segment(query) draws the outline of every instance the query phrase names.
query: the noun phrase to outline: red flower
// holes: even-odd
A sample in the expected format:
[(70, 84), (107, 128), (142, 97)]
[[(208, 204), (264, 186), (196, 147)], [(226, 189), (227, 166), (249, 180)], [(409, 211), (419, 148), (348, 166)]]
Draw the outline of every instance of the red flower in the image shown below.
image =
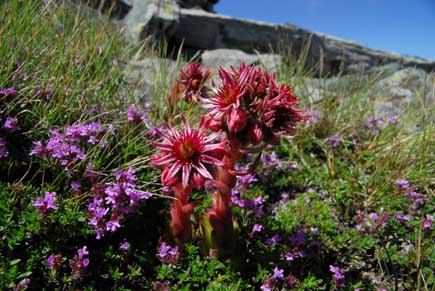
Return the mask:
[(222, 69), (218, 72), (223, 83), (219, 88), (215, 89), (215, 96), (211, 98), (202, 98), (203, 107), (209, 110), (209, 114), (215, 121), (215, 126), (220, 124), (220, 128), (228, 133), (230, 138), (236, 138), (242, 147), (248, 146), (249, 144), (258, 145), (263, 141), (263, 144), (276, 144), (281, 136), (295, 131), (297, 122), (306, 119), (300, 110), (296, 109), (298, 102), (296, 97), (289, 86), (279, 86), (274, 75), (269, 73), (265, 70), (257, 69), (253, 66), (246, 66), (242, 64), (238, 69), (232, 68), (232, 72), (228, 72)]
[[(198, 96), (206, 97), (207, 93), (207, 88), (205, 84), (210, 78), (210, 71), (208, 70), (203, 71), (201, 64), (191, 63), (185, 69), (181, 69), (179, 75), (177, 82), (173, 90), (172, 95), (177, 95), (178, 99), (184, 97), (186, 101), (196, 101)], [(184, 92), (184, 96), (182, 95)]]
[(206, 179), (214, 179), (210, 172), (204, 164), (218, 165), (222, 165), (222, 161), (215, 157), (226, 151), (225, 143), (221, 141), (217, 143), (213, 143), (217, 136), (216, 134), (209, 134), (205, 128), (207, 122), (202, 118), (197, 129), (192, 129), (185, 118), (182, 117), (184, 128), (179, 131), (172, 128), (166, 123), (168, 134), (156, 129), (157, 134), (164, 138), (162, 143), (153, 143), (156, 147), (164, 150), (153, 157), (152, 164), (159, 167), (164, 167), (165, 169), (162, 175), (162, 182), (169, 187), (180, 181), (184, 188), (191, 184), (202, 189), (203, 180), (198, 175)]
[(214, 119), (219, 120), (223, 118), (225, 114), (229, 114), (234, 108), (239, 108), (241, 103), (241, 98), (246, 92), (245, 84), (246, 84), (247, 73), (246, 73), (239, 77), (237, 77), (233, 74), (228, 73), (228, 72), (221, 68), (219, 71), (219, 75), (222, 81), (221, 87), (217, 89), (215, 96), (209, 99), (203, 98), (201, 100), (203, 103), (203, 107), (210, 110), (210, 114)]

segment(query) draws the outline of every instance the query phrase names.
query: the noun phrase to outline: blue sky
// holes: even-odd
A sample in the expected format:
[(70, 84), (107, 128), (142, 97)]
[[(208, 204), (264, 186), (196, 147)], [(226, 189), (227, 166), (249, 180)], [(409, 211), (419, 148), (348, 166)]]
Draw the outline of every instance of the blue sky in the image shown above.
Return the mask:
[(374, 48), (397, 52), (410, 55), (428, 58), (435, 60), (435, 0), (220, 0), (215, 7), (216, 13), (237, 17), (277, 23), (290, 23), (311, 30), (325, 33), (339, 37), (354, 40), (364, 45)]

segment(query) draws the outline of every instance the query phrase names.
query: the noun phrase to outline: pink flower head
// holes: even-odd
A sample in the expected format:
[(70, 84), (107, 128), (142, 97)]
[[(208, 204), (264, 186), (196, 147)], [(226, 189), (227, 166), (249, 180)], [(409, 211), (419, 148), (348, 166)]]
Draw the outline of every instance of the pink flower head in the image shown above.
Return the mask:
[(179, 253), (178, 248), (177, 246), (173, 247), (172, 247), (164, 242), (160, 245), (157, 255), (161, 262), (166, 263), (172, 264), (177, 262), (179, 257)]
[(23, 279), (18, 283), (14, 289), (14, 291), (21, 291), (27, 289), (27, 288), (30, 283), (31, 282), (29, 278), (25, 278)]
[(263, 226), (260, 224), (256, 224), (253, 226), (252, 233), (261, 232), (263, 230)]
[(340, 288), (344, 288), (346, 285), (345, 280), (345, 276), (340, 268), (336, 266), (330, 265), (330, 272), (332, 273), (333, 281), (336, 287), (342, 289)]
[(284, 270), (282, 269), (280, 269), (277, 267), (274, 268), (274, 273), (272, 277), (272, 278), (277, 279), (283, 279), (284, 277)]
[(434, 216), (429, 214), (427, 214), (423, 224), (424, 228), (427, 229), (432, 228), (432, 223), (434, 220)]
[(170, 92), (167, 98), (170, 103), (179, 99), (184, 98), (187, 102), (197, 101), (199, 97), (207, 97), (207, 88), (205, 84), (210, 78), (210, 70), (203, 70), (201, 64), (191, 63), (185, 68), (180, 70), (179, 76), (177, 82), (173, 87)]
[(206, 122), (203, 117), (197, 129), (192, 129), (185, 118), (182, 117), (184, 128), (178, 131), (166, 124), (167, 134), (157, 129), (157, 133), (163, 138), (163, 142), (155, 142), (154, 145), (163, 151), (153, 157), (152, 164), (158, 167), (163, 167), (162, 181), (164, 185), (169, 186), (181, 181), (183, 186), (186, 187), (192, 183), (193, 177), (196, 185), (202, 187), (201, 183), (201, 179), (198, 175), (205, 179), (213, 179), (211, 174), (204, 164), (217, 165), (222, 165), (222, 161), (215, 156), (226, 152), (225, 142), (213, 143), (217, 136), (216, 134), (210, 134), (205, 130)]
[(62, 256), (60, 255), (50, 255), (47, 260), (47, 263), (50, 269), (53, 270), (57, 269), (57, 267), (61, 264), (62, 260)]
[(80, 249), (78, 249), (77, 254), (71, 263), (71, 267), (75, 276), (80, 278), (81, 274), (81, 273), (84, 268), (88, 267), (89, 263), (89, 259), (84, 256), (86, 256), (90, 255), (87, 249), (87, 246), (85, 246)]
[(292, 132), (296, 129), (295, 125), (299, 121), (306, 119), (302, 114), (300, 110), (294, 109), (298, 104), (297, 98), (293, 93), (291, 87), (278, 85), (273, 74), (269, 74), (266, 70), (257, 69), (253, 66), (246, 66), (242, 64), (238, 69), (232, 68), (231, 72), (220, 69), (219, 74), (223, 84), (215, 90), (215, 97), (201, 99), (204, 108), (208, 109), (211, 117), (216, 121), (221, 123), (221, 129), (234, 134), (237, 133), (237, 137), (244, 146), (251, 144), (255, 145), (263, 141), (267, 144), (275, 144), (279, 141), (279, 137)]
[(227, 124), (229, 131), (234, 133), (242, 131), (246, 126), (248, 121), (248, 115), (246, 111), (242, 109), (238, 108), (234, 108), (227, 116)]
[(9, 132), (13, 132), (18, 130), (19, 128), (18, 123), (18, 119), (16, 117), (12, 117), (8, 116), (5, 121), (3, 125), (3, 128)]
[(121, 243), (120, 244), (119, 248), (122, 250), (126, 251), (127, 250), (130, 248), (130, 245), (128, 241), (125, 240)]
[(128, 109), (127, 113), (127, 117), (128, 121), (134, 122), (134, 123), (138, 124), (147, 120), (147, 114), (144, 112), (140, 112), (136, 106), (130, 106)]
[(56, 192), (45, 192), (44, 198), (38, 197), (34, 203), (32, 203), (33, 206), (37, 208), (41, 215), (45, 215), (52, 210), (56, 210), (58, 207), (55, 203), (56, 196)]
[(239, 108), (241, 103), (242, 96), (246, 93), (246, 89), (245, 84), (248, 77), (248, 71), (240, 76), (240, 78), (236, 78), (234, 74), (231, 74), (221, 68), (219, 71), (219, 75), (222, 81), (221, 87), (217, 89), (213, 98), (207, 99), (202, 99), (204, 108), (208, 109), (210, 110), (210, 114), (215, 120), (220, 120), (230, 113), (232, 109)]
[(199, 94), (201, 95), (205, 95), (205, 84), (210, 77), (210, 71), (208, 70), (203, 71), (201, 64), (191, 63), (184, 69), (180, 69), (179, 79), (177, 82), (185, 88), (185, 97), (187, 101), (191, 101), (196, 99), (195, 95)]
[(8, 99), (8, 97), (16, 97), (18, 96), (18, 92), (15, 88), (11, 87), (0, 87), (0, 99)]
[(410, 184), (408, 180), (403, 178), (400, 178), (396, 180), (396, 185), (399, 191), (408, 190), (410, 188)]

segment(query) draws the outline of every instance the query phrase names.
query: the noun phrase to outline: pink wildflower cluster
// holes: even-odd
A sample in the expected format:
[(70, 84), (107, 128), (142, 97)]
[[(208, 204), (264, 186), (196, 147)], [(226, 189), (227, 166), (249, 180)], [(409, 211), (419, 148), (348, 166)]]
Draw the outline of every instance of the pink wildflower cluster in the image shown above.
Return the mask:
[(396, 125), (400, 122), (397, 116), (391, 116), (387, 118), (386, 122), (381, 118), (373, 116), (369, 116), (364, 122), (364, 127), (369, 131), (372, 136), (378, 136), (381, 130), (386, 127), (385, 124), (390, 125)]
[(44, 197), (39, 197), (31, 204), (38, 209), (39, 213), (43, 216), (47, 215), (50, 212), (54, 210), (58, 209), (58, 207), (55, 202), (56, 196), (56, 192), (45, 192)]
[(143, 192), (137, 189), (135, 171), (132, 167), (125, 171), (118, 170), (115, 174), (115, 181), (105, 186), (100, 184), (94, 187), (94, 199), (88, 206), (89, 219), (88, 224), (95, 228), (96, 238), (99, 239), (107, 232), (115, 232), (121, 225), (124, 215), (129, 214), (140, 201), (151, 197), (151, 194), (147, 192)]
[(164, 242), (160, 245), (157, 255), (157, 256), (162, 263), (173, 264), (177, 262), (179, 257), (179, 253), (178, 248), (177, 246), (173, 247), (172, 247)]
[(17, 117), (6, 116), (4, 121), (1, 115), (2, 111), (1, 105), (5, 104), (13, 98), (18, 97), (18, 92), (15, 88), (11, 87), (0, 87), (0, 158), (5, 158), (9, 156), (9, 151), (7, 147), (8, 140), (8, 136), (13, 133), (19, 130), (19, 122)]
[(130, 106), (128, 109), (127, 113), (127, 117), (128, 121), (138, 124), (147, 121), (148, 117), (146, 112), (142, 111), (141, 111), (135, 106)]
[(65, 167), (68, 173), (71, 170), (68, 168), (85, 158), (84, 149), (85, 145), (95, 145), (99, 143), (104, 147), (107, 145), (107, 140), (105, 139), (105, 135), (113, 131), (113, 127), (109, 126), (107, 129), (99, 123), (94, 123), (79, 125), (74, 125), (66, 127), (64, 131), (60, 131), (59, 129), (50, 130), (50, 137), (46, 144), (41, 141), (34, 142), (34, 146), (30, 154), (43, 158), (51, 157), (59, 161), (61, 165)]
[(89, 263), (89, 259), (86, 257), (90, 254), (89, 253), (87, 249), (87, 246), (84, 246), (80, 249), (78, 249), (77, 254), (73, 259), (71, 262), (71, 266), (73, 273), (74, 277), (81, 277), (83, 270), (88, 267)]
[[(401, 178), (396, 180), (396, 186), (399, 193), (403, 193), (406, 197), (411, 207), (408, 214), (404, 214), (401, 212), (397, 212), (395, 216), (398, 221), (405, 221), (407, 222), (411, 221), (411, 216), (421, 216), (425, 206), (428, 199), (424, 194), (417, 192), (417, 189), (414, 187), (412, 187), (408, 180), (403, 178)], [(433, 214), (424, 214), (423, 212), (424, 217), (423, 222), (423, 226), (425, 229), (429, 229), (433, 228), (433, 223), (435, 219)]]
[(60, 255), (50, 255), (47, 260), (47, 264), (51, 270), (56, 270), (60, 265), (62, 261), (62, 256)]
[(408, 201), (411, 205), (411, 209), (414, 213), (420, 209), (425, 205), (427, 201), (427, 197), (423, 194), (422, 193), (418, 193), (416, 188), (411, 186), (408, 180), (401, 178), (396, 181), (397, 190), (402, 193), (404, 193), (408, 200)]
[(331, 264), (330, 268), (330, 272), (331, 271), (334, 284), (337, 288), (344, 288), (346, 287), (345, 276), (340, 268), (336, 266), (332, 266)]
[(5, 102), (9, 101), (9, 100), (18, 96), (18, 91), (13, 87), (0, 87), (0, 101)]
[(356, 224), (357, 222), (356, 228), (360, 233), (364, 233), (368, 231), (374, 233), (378, 232), (384, 228), (387, 224), (388, 221), (391, 217), (387, 212), (386, 213), (382, 207), (378, 212), (372, 212), (367, 214), (364, 212), (359, 212), (357, 216), (356, 217)]
[(264, 291), (283, 290), (292, 290), (298, 287), (300, 283), (299, 280), (290, 273), (286, 276), (285, 277), (284, 270), (285, 269), (280, 269), (277, 267), (275, 267), (271, 276), (267, 276), (263, 281), (263, 283), (260, 288), (260, 290)]

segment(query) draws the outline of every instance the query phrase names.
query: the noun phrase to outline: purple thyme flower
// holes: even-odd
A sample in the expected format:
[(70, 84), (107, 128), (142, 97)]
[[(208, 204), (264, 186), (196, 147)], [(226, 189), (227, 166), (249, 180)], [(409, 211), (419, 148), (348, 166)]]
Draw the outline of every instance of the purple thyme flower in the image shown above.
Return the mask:
[(271, 246), (272, 246), (281, 241), (282, 240), (281, 236), (277, 234), (277, 235), (272, 236), (274, 237), (269, 238), (265, 241), (266, 245)]
[(424, 228), (427, 229), (432, 228), (432, 223), (434, 220), (434, 216), (432, 215), (427, 214), (423, 224)]
[(53, 270), (57, 269), (57, 267), (61, 264), (62, 258), (62, 256), (60, 255), (50, 255), (47, 260), (47, 263), (50, 269)]
[(87, 246), (84, 246), (80, 249), (78, 249), (77, 254), (74, 258), (71, 263), (71, 266), (74, 276), (79, 277), (81, 276), (81, 273), (84, 268), (88, 267), (89, 263), (89, 259), (84, 257), (89, 255), (89, 253), (87, 249)]
[(254, 174), (250, 174), (242, 176), (237, 176), (237, 187), (241, 187), (244, 190), (250, 189), (254, 183), (258, 181)]
[(339, 134), (335, 134), (335, 135), (328, 137), (327, 142), (334, 148), (338, 147), (342, 141), (343, 137)]
[(289, 200), (289, 194), (285, 192), (281, 193), (281, 200), (284, 202), (288, 202)]
[(9, 153), (6, 147), (6, 140), (2, 137), (0, 137), (0, 158), (4, 158), (8, 156), (9, 154)]
[(29, 278), (25, 278), (23, 279), (18, 283), (14, 289), (14, 291), (21, 291), (27, 289), (27, 288), (30, 283), (30, 279)]
[[(106, 186), (102, 185), (98, 186), (94, 185), (94, 201), (88, 205), (88, 212), (90, 217), (88, 224), (94, 227), (96, 231), (97, 239), (101, 238), (106, 231), (114, 232), (121, 227), (121, 223), (124, 215), (129, 213), (143, 200), (150, 198), (152, 194), (148, 192), (144, 192), (136, 189), (136, 180), (135, 171), (132, 167), (124, 171), (117, 170), (115, 174), (115, 181)], [(109, 216), (111, 220), (106, 220)], [(110, 217), (108, 214), (110, 211)]]
[(127, 117), (128, 121), (131, 121), (137, 124), (138, 124), (147, 120), (147, 114), (144, 112), (139, 112), (137, 107), (135, 106), (130, 106), (127, 113)]
[(302, 250), (299, 249), (299, 247), (296, 247), (289, 251), (285, 254), (284, 255), (285, 260), (288, 261), (294, 261), (294, 259), (298, 258), (302, 258), (306, 256), (306, 252)]
[[(270, 154), (266, 153), (263, 153), (261, 157), (260, 157), (263, 167), (268, 168), (275, 168), (276, 170), (280, 170), (283, 168), (283, 164), (282, 160), (280, 160), (278, 156), (275, 152), (271, 152)], [(266, 175), (267, 177), (267, 173), (263, 173)]]
[(153, 291), (169, 291), (170, 289), (170, 281), (168, 280), (163, 281), (165, 282), (153, 282)]
[(108, 212), (109, 212), (109, 208), (104, 208), (102, 204), (103, 204), (103, 200), (102, 199), (94, 198), (93, 202), (88, 205), (88, 211), (90, 218), (88, 222), (88, 224), (94, 227), (96, 232), (96, 238), (99, 239), (104, 235), (105, 231), (105, 223), (104, 219)]
[(275, 282), (274, 278), (270, 277), (266, 277), (264, 281), (263, 282), (262, 286), (259, 288), (263, 291), (273, 291), (275, 288)]
[(109, 220), (106, 224), (106, 231), (114, 232), (119, 228), (121, 227), (119, 220)]
[(345, 276), (342, 272), (340, 268), (336, 266), (330, 265), (330, 270), (333, 274), (333, 279), (334, 283), (337, 288), (343, 288), (346, 286), (345, 281)]
[(310, 231), (311, 235), (317, 235), (318, 233), (318, 228), (312, 227), (311, 226)]
[(403, 178), (400, 178), (396, 180), (396, 185), (399, 191), (406, 190), (408, 190), (410, 188), (410, 184), (408, 180)]
[(390, 124), (396, 124), (400, 121), (399, 120), (397, 116), (391, 116), (387, 118), (387, 122)]
[(59, 161), (61, 165), (65, 167), (65, 170), (70, 169), (69, 165), (74, 164), (84, 159), (85, 155), (83, 151), (84, 144), (96, 145), (96, 144), (101, 142), (101, 147), (106, 143), (105, 136), (114, 130), (111, 126), (103, 127), (100, 123), (94, 122), (95, 123), (86, 124), (72, 125), (67, 127), (62, 131), (58, 129), (50, 130), (50, 137), (45, 147), (41, 141), (34, 142), (34, 147), (30, 154), (45, 158), (49, 156)]
[(403, 215), (400, 211), (396, 213), (395, 218), (399, 221), (405, 221), (409, 222), (411, 219), (410, 215), (409, 214), (405, 215)]
[(55, 203), (56, 196), (56, 192), (45, 192), (44, 198), (38, 197), (34, 203), (31, 204), (35, 207), (36, 207), (41, 215), (45, 215), (52, 210), (56, 210), (58, 207)]
[(128, 241), (124, 240), (124, 242), (120, 243), (119, 249), (120, 247), (120, 249), (125, 251), (129, 249), (130, 245)]
[(408, 202), (412, 204), (412, 210), (415, 211), (416, 211), (426, 204), (427, 198), (424, 194), (414, 191), (414, 189), (410, 188), (405, 192), (405, 196), (408, 198)]
[(18, 96), (18, 92), (15, 88), (11, 87), (7, 88), (8, 87), (1, 87), (0, 90), (0, 98), (7, 97), (16, 97)]
[(383, 124), (383, 122), (381, 119), (374, 116), (369, 116), (364, 122), (365, 129), (366, 128), (371, 130), (371, 135), (375, 136), (379, 135), (379, 132)]
[(165, 263), (172, 264), (177, 262), (179, 257), (179, 253), (178, 248), (177, 246), (173, 247), (169, 246), (164, 241), (160, 246), (157, 255), (162, 263)]
[(3, 128), (7, 130), (9, 132), (13, 132), (18, 130), (19, 128), (18, 124), (18, 120), (15, 116), (14, 118), (9, 116), (6, 119), (6, 120), (3, 125)]
[(256, 224), (253, 226), (252, 233), (261, 232), (263, 230), (263, 226), (260, 224)]
[(283, 279), (284, 277), (284, 270), (282, 269), (280, 269), (277, 267), (274, 268), (274, 273), (272, 277), (272, 278), (277, 279)]
[(71, 187), (74, 191), (78, 191), (79, 190), (81, 186), (79, 182), (77, 181), (72, 181), (71, 183)]

